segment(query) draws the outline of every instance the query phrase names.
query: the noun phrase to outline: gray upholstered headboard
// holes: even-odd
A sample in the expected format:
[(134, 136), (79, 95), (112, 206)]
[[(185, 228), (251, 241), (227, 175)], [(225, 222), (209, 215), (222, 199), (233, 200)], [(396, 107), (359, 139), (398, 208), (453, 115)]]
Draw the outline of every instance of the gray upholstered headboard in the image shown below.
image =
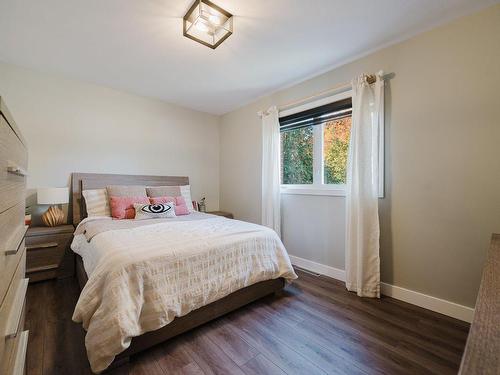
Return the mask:
[(105, 188), (110, 185), (134, 185), (157, 186), (180, 186), (189, 184), (189, 178), (182, 176), (158, 176), (136, 175), (104, 174), (86, 173), (72, 173), (71, 178), (71, 202), (68, 215), (72, 220), (73, 224), (76, 225), (87, 216), (84, 202), (82, 198), (82, 190), (95, 189)]

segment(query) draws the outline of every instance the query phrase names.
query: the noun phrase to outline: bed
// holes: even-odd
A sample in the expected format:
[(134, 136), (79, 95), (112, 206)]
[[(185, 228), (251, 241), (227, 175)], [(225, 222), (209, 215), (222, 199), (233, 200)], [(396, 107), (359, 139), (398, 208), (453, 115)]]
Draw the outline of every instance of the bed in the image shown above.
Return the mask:
[(285, 249), (275, 233), (266, 227), (212, 215), (194, 213), (175, 220), (143, 220), (139, 223), (132, 220), (112, 220), (108, 218), (87, 218), (85, 204), (81, 194), (83, 190), (104, 188), (110, 185), (172, 186), (189, 185), (189, 177), (123, 175), (72, 173), (70, 214), (77, 228), (72, 246), (76, 254), (76, 274), (82, 291), (72, 319), (80, 323), (87, 332), (85, 341), (92, 370), (97, 373), (127, 362), (130, 356), (265, 296), (280, 291), (286, 283), (296, 277)]

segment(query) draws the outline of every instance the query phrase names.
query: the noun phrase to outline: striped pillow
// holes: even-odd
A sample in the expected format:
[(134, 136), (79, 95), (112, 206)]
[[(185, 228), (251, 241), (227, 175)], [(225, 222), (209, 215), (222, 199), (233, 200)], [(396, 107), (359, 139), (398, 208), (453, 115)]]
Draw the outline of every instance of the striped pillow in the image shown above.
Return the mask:
[(105, 216), (111, 217), (111, 213), (106, 189), (94, 189), (90, 190), (83, 190), (82, 194), (85, 200), (86, 209), (88, 217)]

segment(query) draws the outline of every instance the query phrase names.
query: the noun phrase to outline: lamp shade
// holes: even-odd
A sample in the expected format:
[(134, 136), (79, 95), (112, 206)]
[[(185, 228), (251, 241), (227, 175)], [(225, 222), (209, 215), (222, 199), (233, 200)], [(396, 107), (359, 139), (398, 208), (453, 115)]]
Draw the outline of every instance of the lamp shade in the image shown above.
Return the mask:
[(64, 204), (69, 202), (69, 189), (65, 187), (66, 188), (37, 188), (37, 204)]

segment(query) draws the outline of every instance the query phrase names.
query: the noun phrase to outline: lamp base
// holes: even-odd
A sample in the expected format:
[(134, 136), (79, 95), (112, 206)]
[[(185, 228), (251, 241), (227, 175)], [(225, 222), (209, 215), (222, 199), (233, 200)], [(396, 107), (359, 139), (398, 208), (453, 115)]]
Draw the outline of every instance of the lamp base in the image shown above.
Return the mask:
[(45, 226), (52, 227), (64, 224), (64, 213), (59, 207), (55, 206), (51, 206), (41, 217), (42, 221), (43, 222)]

